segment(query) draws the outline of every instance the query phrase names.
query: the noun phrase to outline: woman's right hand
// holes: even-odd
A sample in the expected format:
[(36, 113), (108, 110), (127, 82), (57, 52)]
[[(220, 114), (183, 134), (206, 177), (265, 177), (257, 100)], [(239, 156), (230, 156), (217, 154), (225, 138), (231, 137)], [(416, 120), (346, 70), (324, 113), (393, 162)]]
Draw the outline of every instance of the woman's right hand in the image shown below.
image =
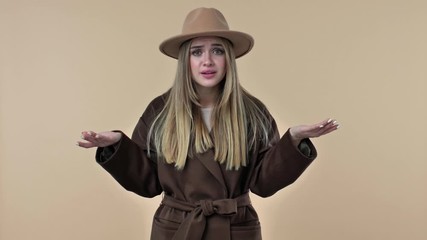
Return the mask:
[(121, 139), (122, 135), (122, 133), (109, 131), (105, 132), (96, 133), (92, 131), (85, 131), (81, 133), (81, 138), (82, 140), (77, 141), (77, 145), (84, 148), (100, 147), (104, 147), (112, 145), (116, 143)]

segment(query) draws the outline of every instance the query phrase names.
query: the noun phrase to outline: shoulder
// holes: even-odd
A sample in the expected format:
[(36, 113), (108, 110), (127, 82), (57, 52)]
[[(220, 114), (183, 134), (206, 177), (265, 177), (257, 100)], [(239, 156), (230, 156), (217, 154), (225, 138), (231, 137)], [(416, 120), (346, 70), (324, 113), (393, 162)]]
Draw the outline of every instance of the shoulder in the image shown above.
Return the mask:
[(170, 91), (168, 91), (155, 98), (148, 104), (147, 109), (148, 110), (150, 109), (156, 111), (161, 111), (164, 107), (165, 106), (169, 96)]
[(149, 104), (147, 108), (153, 108), (157, 109), (160, 108), (162, 109), (164, 107), (169, 96), (169, 92), (171, 91), (168, 91), (162, 94), (163, 95), (158, 96), (152, 100)]
[(163, 109), (165, 106), (168, 99), (169, 93), (169, 91), (167, 91), (167, 92), (153, 99), (148, 105), (141, 118), (147, 119), (151, 119), (158, 115)]
[(265, 104), (260, 100), (254, 96), (253, 95), (249, 95), (248, 97), (250, 101), (260, 109), (265, 110), (263, 111), (268, 111), (268, 110)]
[(246, 111), (247, 112), (255, 114), (260, 114), (267, 118), (268, 119), (272, 118), (272, 117), (266, 105), (260, 100), (256, 97), (245, 91), (244, 94), (244, 99)]

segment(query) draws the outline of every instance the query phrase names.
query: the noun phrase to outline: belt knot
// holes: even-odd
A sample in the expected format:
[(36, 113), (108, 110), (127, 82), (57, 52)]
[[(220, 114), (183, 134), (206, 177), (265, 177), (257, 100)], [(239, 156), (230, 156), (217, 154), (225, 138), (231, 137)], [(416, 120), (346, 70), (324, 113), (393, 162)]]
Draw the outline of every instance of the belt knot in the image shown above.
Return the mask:
[(224, 216), (229, 215), (233, 215), (237, 213), (237, 203), (235, 199), (223, 199), (219, 200), (201, 200), (195, 205), (201, 209), (204, 216), (210, 216), (214, 214), (222, 215)]
[(202, 210), (203, 215), (206, 216), (210, 216), (215, 213), (217, 209), (213, 206), (213, 202), (209, 200), (201, 200), (200, 203), (199, 203)]
[[(250, 205), (250, 199), (248, 193), (246, 193), (234, 199), (205, 200), (201, 200), (195, 203), (191, 203), (178, 200), (166, 195), (164, 197), (162, 203), (170, 207), (189, 212), (187, 216), (183, 221), (174, 235), (173, 240), (190, 239), (199, 240), (203, 239), (203, 236), (206, 231), (210, 234), (216, 233), (216, 239), (230, 240), (230, 216), (231, 216), (237, 213), (237, 208)], [(215, 224), (207, 225), (208, 220)], [(215, 226), (215, 231), (214, 228), (211, 226)]]

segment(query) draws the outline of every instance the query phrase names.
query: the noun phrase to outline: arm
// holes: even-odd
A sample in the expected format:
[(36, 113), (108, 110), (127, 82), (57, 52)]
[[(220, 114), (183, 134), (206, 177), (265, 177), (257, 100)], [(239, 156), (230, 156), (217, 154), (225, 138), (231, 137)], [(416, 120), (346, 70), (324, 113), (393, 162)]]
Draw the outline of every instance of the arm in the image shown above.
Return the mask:
[(113, 146), (114, 147), (109, 149), (113, 151), (109, 157), (107, 153), (106, 155), (109, 159), (102, 159), (101, 155), (109, 148), (97, 148), (96, 158), (97, 162), (117, 180), (126, 190), (131, 191), (139, 195), (146, 197), (153, 197), (160, 194), (162, 192), (157, 173), (157, 163), (147, 157), (147, 153), (145, 149), (140, 146), (134, 141), (122, 133), (122, 137), (120, 141)]
[(146, 138), (149, 126), (146, 122), (150, 122), (153, 108), (147, 108), (143, 115), (139, 120), (131, 139), (120, 131), (95, 133), (91, 131), (82, 133), (82, 140), (78, 142), (78, 145), (85, 148), (98, 147), (96, 155), (97, 162), (107, 171), (126, 189), (145, 197), (154, 197), (162, 192), (157, 173), (157, 161), (147, 157)]
[(278, 131), (275, 123), (273, 119), (272, 124), (271, 140), (269, 145), (258, 151), (257, 162), (251, 181), (250, 190), (256, 194), (263, 197), (267, 197), (272, 195), (281, 189), (291, 184), (298, 178), (317, 156), (317, 152), (309, 137), (318, 137), (331, 132), (337, 129), (339, 125), (334, 121), (330, 121), (326, 120), (318, 124), (310, 125), (303, 125), (291, 128), (279, 139)]

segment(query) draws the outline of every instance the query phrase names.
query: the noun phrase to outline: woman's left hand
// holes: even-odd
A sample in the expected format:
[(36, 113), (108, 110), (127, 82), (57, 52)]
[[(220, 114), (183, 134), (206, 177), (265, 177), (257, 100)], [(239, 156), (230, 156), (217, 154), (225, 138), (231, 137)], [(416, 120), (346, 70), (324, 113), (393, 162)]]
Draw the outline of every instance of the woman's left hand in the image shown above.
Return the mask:
[(311, 125), (301, 125), (293, 127), (290, 128), (290, 134), (292, 138), (292, 140), (295, 146), (298, 146), (301, 141), (302, 140), (306, 138), (313, 138), (322, 136), (332, 132), (338, 129), (340, 126), (336, 120), (332, 119), (327, 119), (319, 123)]

